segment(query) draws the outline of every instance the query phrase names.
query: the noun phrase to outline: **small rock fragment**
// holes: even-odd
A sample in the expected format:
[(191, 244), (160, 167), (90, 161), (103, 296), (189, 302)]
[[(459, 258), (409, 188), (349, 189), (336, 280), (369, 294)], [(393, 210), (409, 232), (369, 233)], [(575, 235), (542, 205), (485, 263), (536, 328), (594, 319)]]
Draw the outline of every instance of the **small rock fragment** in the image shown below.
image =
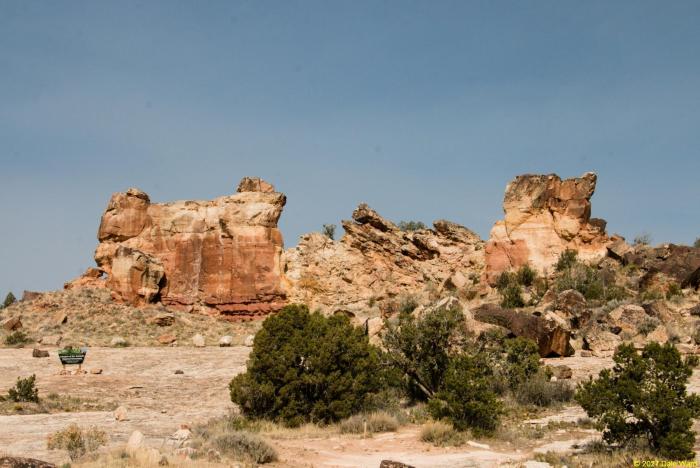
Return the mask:
[(114, 416), (115, 420), (119, 421), (123, 421), (127, 420), (127, 411), (126, 407), (122, 406), (119, 406), (114, 412)]
[(204, 347), (205, 345), (205, 338), (200, 334), (196, 334), (192, 339), (193, 345), (196, 347)]
[(126, 340), (122, 337), (116, 336), (115, 335), (110, 342), (110, 346), (115, 347), (123, 347), (127, 345), (127, 344)]
[(161, 335), (158, 339), (159, 343), (163, 344), (164, 345), (168, 345), (173, 343), (176, 341), (176, 337), (172, 334), (168, 333), (168, 334)]
[(219, 341), (219, 346), (222, 347), (229, 347), (231, 346), (233, 341), (233, 337), (229, 335), (228, 335), (221, 337)]
[(40, 358), (49, 357), (49, 352), (46, 350), (36, 349), (35, 347), (32, 352), (32, 357), (36, 358)]
[(127, 442), (126, 447), (127, 451), (133, 452), (137, 449), (143, 445), (144, 435), (139, 431), (137, 430), (132, 433)]

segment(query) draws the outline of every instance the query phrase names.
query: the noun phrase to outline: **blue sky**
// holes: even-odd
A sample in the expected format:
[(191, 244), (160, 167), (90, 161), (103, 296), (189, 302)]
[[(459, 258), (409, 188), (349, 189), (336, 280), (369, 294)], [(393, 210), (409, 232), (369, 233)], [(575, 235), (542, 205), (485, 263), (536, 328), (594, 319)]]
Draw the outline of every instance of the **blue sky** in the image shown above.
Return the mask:
[(210, 198), (233, 192), (241, 176), (258, 174), (289, 196), (280, 224), (287, 246), (296, 244), (298, 235), (347, 218), (363, 200), (390, 219), (455, 220), (487, 237), (491, 226), (500, 216), (504, 185), (518, 173), (555, 173), (568, 177), (596, 170), (600, 180), (593, 201), (593, 216), (607, 218), (609, 230), (630, 237), (648, 231), (656, 242), (691, 243), (700, 233), (700, 2), (694, 1), (334, 1), (143, 1), (0, 1), (0, 292), (57, 288), (92, 264), (99, 218), (111, 194), (136, 185), (157, 201)]

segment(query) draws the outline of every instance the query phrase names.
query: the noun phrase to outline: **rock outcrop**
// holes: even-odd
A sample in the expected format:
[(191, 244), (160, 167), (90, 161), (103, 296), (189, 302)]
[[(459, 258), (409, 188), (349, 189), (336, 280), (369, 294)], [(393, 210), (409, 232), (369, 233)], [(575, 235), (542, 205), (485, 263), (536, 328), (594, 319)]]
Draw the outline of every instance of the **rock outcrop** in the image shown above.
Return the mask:
[(571, 333), (557, 321), (525, 312), (502, 308), (492, 304), (486, 304), (474, 310), (474, 318), (479, 321), (503, 327), (509, 330), (512, 335), (527, 338), (535, 341), (538, 345), (540, 356), (544, 357), (572, 355), (574, 351), (569, 341)]
[(655, 283), (672, 281), (684, 288), (691, 287), (697, 289), (700, 285), (700, 248), (671, 244), (664, 244), (657, 247), (651, 247), (642, 245), (627, 251), (621, 259), (623, 264), (633, 264), (646, 272), (641, 279), (642, 288), (647, 289)]
[(597, 177), (594, 173), (586, 173), (582, 177), (562, 180), (558, 175), (523, 175), (517, 177), (506, 186), (504, 202), (505, 217), (494, 225), (485, 249), (486, 257), (486, 279), (492, 285), (500, 273), (528, 264), (540, 272), (551, 271), (559, 256), (566, 249), (577, 250), (581, 259), (590, 260), (605, 257), (610, 239), (605, 232), (605, 220), (591, 218), (591, 198), (595, 189)]
[(330, 313), (338, 311), (365, 311), (376, 304), (384, 312), (391, 312), (392, 304), (403, 294), (419, 294), (448, 289), (456, 294), (474, 292), (483, 269), (483, 241), (469, 229), (448, 221), (440, 220), (435, 222), (433, 228), (413, 231), (403, 231), (365, 204), (361, 204), (353, 213), (352, 220), (342, 222), (345, 233), (340, 241), (334, 241), (319, 233), (312, 233), (302, 236), (297, 246), (286, 251), (283, 256), (287, 295), (292, 302), (307, 303), (312, 310), (317, 308)]
[[(275, 191), (273, 186), (259, 178), (243, 178), (236, 194), (207, 201), (182, 201), (158, 204), (151, 202), (147, 194), (135, 188), (113, 195), (102, 218), (98, 233), (99, 245), (94, 255), (101, 274), (106, 274), (106, 284), (115, 300), (136, 305), (159, 302), (169, 307), (220, 314), (237, 319), (244, 319), (278, 310), (287, 302), (281, 286), (280, 256), (284, 246), (277, 223), (286, 201), (285, 195)], [(95, 282), (99, 276), (91, 269), (87, 278), (70, 283), (68, 287)]]

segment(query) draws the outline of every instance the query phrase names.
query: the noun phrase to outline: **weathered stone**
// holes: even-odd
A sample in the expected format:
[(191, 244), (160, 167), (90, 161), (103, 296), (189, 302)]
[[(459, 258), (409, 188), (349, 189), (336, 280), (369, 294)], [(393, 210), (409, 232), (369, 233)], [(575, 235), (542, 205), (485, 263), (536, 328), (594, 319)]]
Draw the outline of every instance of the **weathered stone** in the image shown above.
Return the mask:
[(127, 341), (122, 337), (116, 336), (112, 338), (110, 342), (110, 346), (115, 347), (123, 347), (127, 345)]
[(178, 369), (174, 371), (174, 374), (179, 375), (183, 375), (184, 373), (185, 372), (180, 369)]
[(174, 325), (175, 317), (173, 314), (162, 313), (148, 319), (147, 323), (163, 327)]
[(633, 252), (628, 253), (624, 256), (623, 263), (636, 265), (646, 272), (640, 281), (641, 285), (652, 283), (655, 275), (662, 274), (672, 279), (683, 288), (690, 287), (698, 288), (700, 284), (700, 248), (670, 244), (665, 244), (658, 247), (640, 246), (636, 247)]
[(197, 334), (193, 336), (192, 341), (193, 345), (196, 347), (204, 347), (205, 345), (205, 339), (201, 334)]
[(285, 285), (290, 302), (305, 303), (313, 310), (319, 309), (327, 313), (343, 310), (356, 314), (372, 309), (388, 314), (394, 313), (399, 298), (408, 295), (428, 295), (441, 287), (456, 293), (467, 293), (469, 288), (475, 288), (483, 268), (483, 243), (477, 235), (465, 227), (443, 220), (435, 221), (433, 228), (414, 231), (403, 231), (365, 204), (360, 204), (353, 214), (353, 220), (341, 222), (346, 234), (337, 242), (319, 233), (303, 234), (297, 246), (284, 252)]
[(104, 272), (98, 268), (90, 267), (79, 277), (64, 284), (64, 289), (72, 289), (88, 287), (91, 288), (104, 288), (106, 285), (106, 280), (104, 277)]
[(30, 458), (9, 456), (5, 455), (0, 455), (0, 468), (56, 468), (55, 464), (36, 459)]
[(572, 370), (569, 366), (563, 365), (557, 365), (553, 366), (548, 366), (551, 371), (553, 376), (560, 380), (571, 379), (573, 374)]
[(99, 368), (94, 368), (90, 370), (90, 374), (97, 375), (99, 375), (103, 373), (103, 369)]
[(54, 314), (52, 321), (57, 325), (62, 325), (68, 322), (68, 315), (63, 311), (59, 311)]
[(634, 335), (638, 334), (641, 326), (650, 319), (644, 308), (640, 306), (632, 304), (626, 304), (618, 307), (609, 313), (608, 316), (610, 325), (614, 327), (619, 327), (620, 332), (624, 332), (630, 335)]
[(254, 344), (254, 340), (255, 336), (253, 335), (249, 335), (245, 338), (244, 342), (244, 346), (248, 347), (252, 347)]
[(382, 460), (380, 463), (379, 468), (415, 468), (411, 465), (410, 465), (400, 462), (389, 460)]
[(692, 307), (688, 310), (689, 315), (694, 316), (700, 316), (700, 304), (699, 304)]
[(233, 337), (229, 335), (228, 335), (221, 337), (219, 341), (219, 346), (222, 347), (229, 347), (232, 345), (233, 341)]
[(34, 300), (39, 298), (43, 296), (44, 293), (41, 292), (24, 290), (23, 293), (21, 301), (26, 302)]
[(568, 356), (574, 353), (569, 341), (571, 333), (552, 320), (526, 313), (503, 308), (490, 304), (486, 304), (476, 309), (473, 316), (476, 320), (501, 326), (509, 330), (514, 336), (520, 336), (534, 340), (538, 345), (540, 356), (544, 357), (553, 356)]
[(505, 218), (494, 225), (486, 249), (486, 280), (493, 285), (500, 273), (529, 265), (541, 273), (551, 272), (561, 253), (567, 249), (576, 250), (582, 260), (596, 260), (605, 256), (610, 239), (605, 233), (605, 221), (591, 218), (590, 199), (595, 189), (597, 177), (594, 173), (586, 173), (580, 178), (562, 180), (556, 175), (524, 175), (516, 177), (506, 188), (504, 203)]
[(612, 355), (617, 347), (622, 344), (622, 340), (618, 335), (613, 333), (607, 329), (601, 324), (596, 324), (584, 333), (584, 346), (593, 353), (592, 354), (598, 357), (608, 357)]
[(118, 421), (126, 421), (127, 419), (127, 411), (126, 407), (122, 406), (120, 406), (114, 411), (113, 415), (115, 420)]
[(58, 346), (63, 338), (59, 335), (49, 335), (41, 338), (40, 337), (39, 343), (40, 343), (46, 346)]
[(22, 324), (21, 320), (19, 316), (14, 316), (16, 317), (11, 317), (4, 320), (0, 323), (0, 327), (5, 330), (9, 331), (13, 331), (22, 328)]
[(126, 447), (127, 452), (133, 452), (138, 449), (143, 445), (144, 439), (144, 434), (137, 430), (132, 432), (127, 442)]
[(35, 347), (32, 352), (32, 357), (37, 358), (42, 358), (49, 357), (49, 352), (46, 350), (36, 349)]
[(258, 179), (246, 178), (240, 184), (238, 193), (208, 201), (186, 201), (154, 205), (143, 191), (133, 189), (113, 195), (102, 219), (98, 235), (100, 243), (94, 256), (99, 267), (108, 277), (107, 284), (116, 300), (141, 305), (159, 301), (168, 307), (218, 313), (238, 319), (245, 319), (278, 310), (286, 303), (281, 281), (280, 256), (282, 249), (282, 237), (276, 225), (286, 199), (269, 184)]
[(175, 342), (177, 339), (174, 334), (167, 333), (169, 334), (164, 334), (158, 337), (159, 344), (160, 343), (164, 345), (169, 345)]
[(663, 344), (668, 342), (669, 338), (667, 328), (663, 325), (659, 325), (656, 329), (647, 335), (647, 340), (650, 342), (657, 342)]

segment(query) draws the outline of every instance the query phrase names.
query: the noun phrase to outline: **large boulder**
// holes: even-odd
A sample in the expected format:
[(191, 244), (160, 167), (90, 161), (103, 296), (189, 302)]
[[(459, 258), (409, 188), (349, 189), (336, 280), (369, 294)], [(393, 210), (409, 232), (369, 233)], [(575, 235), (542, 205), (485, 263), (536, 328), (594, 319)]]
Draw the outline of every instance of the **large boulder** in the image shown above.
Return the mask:
[(570, 338), (570, 331), (561, 326), (557, 321), (525, 312), (506, 309), (490, 304), (486, 304), (474, 310), (474, 318), (479, 321), (507, 328), (515, 336), (520, 336), (531, 339), (538, 344), (539, 352), (541, 357), (560, 356), (571, 356), (574, 351), (569, 342)]
[(626, 304), (618, 307), (610, 312), (608, 315), (609, 324), (621, 333), (631, 336), (638, 334), (643, 324), (651, 319), (644, 308), (638, 305), (630, 304)]
[(616, 334), (611, 332), (605, 325), (596, 323), (584, 333), (584, 349), (589, 350), (596, 356), (601, 357), (608, 357), (613, 355), (615, 350), (622, 342), (621, 337)]
[(281, 308), (286, 302), (281, 279), (280, 258), (283, 242), (277, 223), (286, 201), (285, 195), (275, 191), (272, 185), (258, 178), (244, 178), (238, 186), (237, 193), (207, 201), (183, 201), (159, 204), (153, 203), (145, 192), (134, 188), (113, 195), (102, 218), (98, 234), (99, 244), (94, 256), (100, 271), (108, 276), (106, 283), (116, 300), (137, 305), (159, 302), (173, 308), (221, 314), (233, 319), (245, 319), (270, 313)]
[(605, 256), (610, 239), (605, 232), (605, 220), (591, 218), (591, 198), (595, 189), (597, 177), (594, 173), (586, 173), (582, 177), (563, 180), (555, 174), (543, 175), (520, 175), (510, 182), (506, 188), (504, 200), (504, 219), (497, 222), (492, 229), (486, 248), (486, 280), (493, 285), (501, 273), (528, 264), (541, 273), (550, 272), (562, 252), (567, 249), (577, 250), (582, 260), (596, 260)]

